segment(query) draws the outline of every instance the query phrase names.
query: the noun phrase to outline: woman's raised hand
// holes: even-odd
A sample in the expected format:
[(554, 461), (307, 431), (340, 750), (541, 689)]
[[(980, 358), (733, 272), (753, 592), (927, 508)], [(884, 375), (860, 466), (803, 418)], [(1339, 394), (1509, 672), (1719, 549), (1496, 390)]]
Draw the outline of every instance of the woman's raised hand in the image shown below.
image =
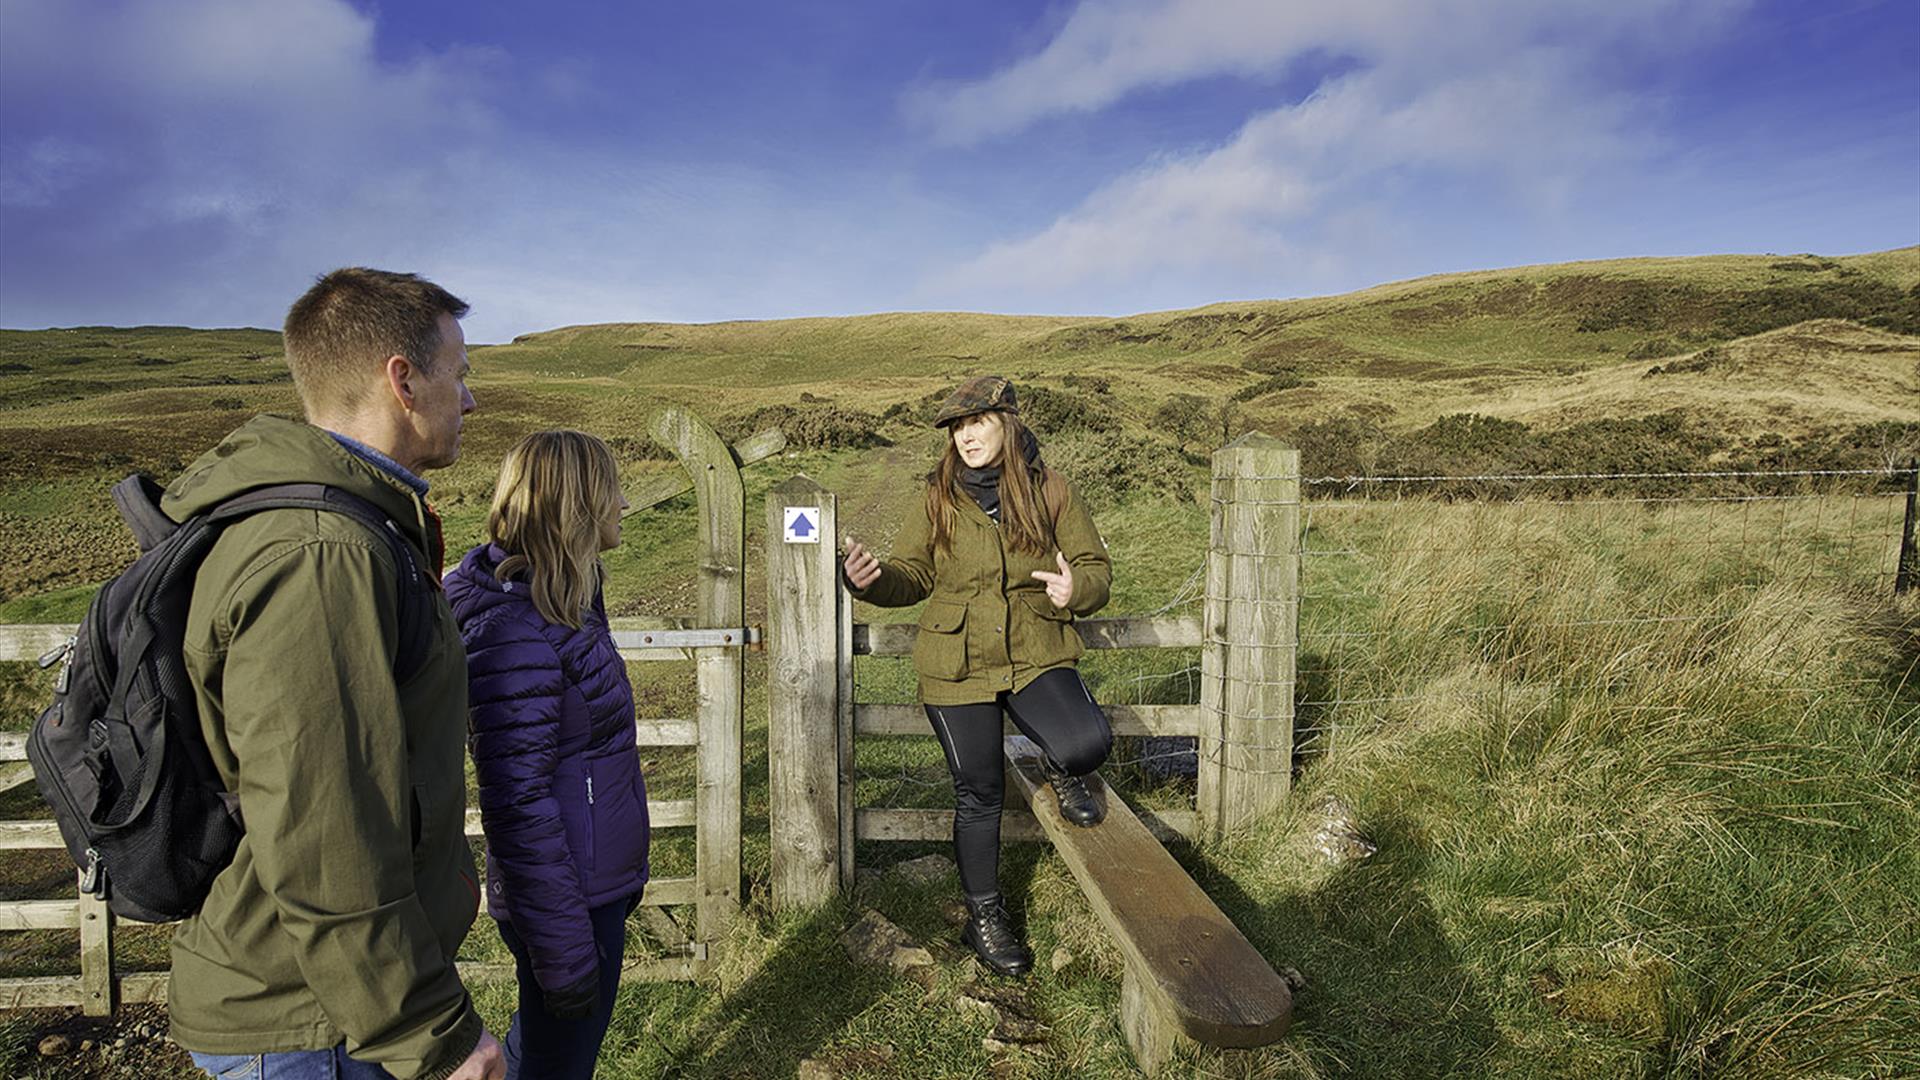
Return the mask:
[(1056, 552), (1056, 558), (1059, 569), (1058, 574), (1041, 571), (1033, 571), (1031, 576), (1046, 583), (1046, 592), (1049, 598), (1057, 608), (1065, 608), (1071, 596), (1073, 585), (1073, 573), (1063, 553)]
[(866, 548), (849, 536), (847, 542), (844, 568), (847, 579), (856, 589), (865, 589), (880, 577), (881, 571), (880, 564)]

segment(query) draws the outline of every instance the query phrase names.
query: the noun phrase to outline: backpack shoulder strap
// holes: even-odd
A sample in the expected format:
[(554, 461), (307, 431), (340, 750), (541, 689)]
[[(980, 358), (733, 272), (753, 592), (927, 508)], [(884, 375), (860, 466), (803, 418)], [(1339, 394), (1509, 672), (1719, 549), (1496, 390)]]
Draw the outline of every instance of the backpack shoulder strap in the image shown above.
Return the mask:
[(143, 474), (136, 473), (128, 476), (113, 486), (110, 493), (122, 518), (134, 535), (142, 553), (152, 550), (176, 531), (179, 526), (159, 508), (164, 490), (155, 480)]
[(392, 551), (400, 579), (399, 642), (393, 667), (397, 682), (405, 682), (416, 674), (425, 661), (432, 625), (428, 601), (433, 585), (414, 548), (391, 517), (369, 501), (343, 489), (316, 483), (276, 485), (255, 489), (220, 504), (206, 514), (211, 523), (225, 523), (263, 510), (292, 508), (342, 514), (383, 539)]

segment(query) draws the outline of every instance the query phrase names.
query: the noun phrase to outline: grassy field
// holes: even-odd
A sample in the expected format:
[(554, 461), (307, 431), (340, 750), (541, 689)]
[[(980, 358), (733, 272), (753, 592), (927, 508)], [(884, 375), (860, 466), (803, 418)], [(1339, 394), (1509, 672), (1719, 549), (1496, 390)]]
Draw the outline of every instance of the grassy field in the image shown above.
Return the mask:
[[(1868, 481), (1731, 490), (1700, 482), (1309, 486), (1297, 792), (1288, 809), (1225, 841), (1175, 852), (1268, 958), (1304, 974), (1294, 1034), (1274, 1049), (1187, 1063), (1204, 1076), (1907, 1076), (1920, 1072), (1920, 611), (1890, 593), (1901, 506), (1892, 484)], [(1881, 467), (1920, 450), (1920, 248), (1871, 255), (1642, 260), (1452, 275), (1315, 300), (1237, 304), (1115, 320), (935, 314), (694, 326), (643, 324), (561, 329), (474, 351), (476, 413), (461, 464), (434, 479), (454, 547), (475, 540), (498, 455), (525, 429), (565, 423), (615, 437), (630, 475), (672, 467), (641, 433), (658, 403), (685, 402), (735, 434), (778, 423), (794, 441), (788, 455), (748, 469), (750, 618), (760, 620), (758, 510), (768, 487), (801, 470), (840, 494), (848, 531), (885, 547), (936, 444), (921, 425), (930, 396), (976, 370), (1014, 375), (1049, 454), (1087, 489), (1115, 560), (1114, 613), (1190, 612), (1207, 532), (1204, 450), (1255, 427), (1300, 444), (1309, 476)], [(956, 883), (907, 881), (885, 868), (944, 845), (863, 844), (856, 902), (784, 919), (768, 909), (764, 665), (748, 665), (746, 800), (748, 915), (710, 983), (623, 990), (602, 1076), (788, 1076), (808, 1057), (869, 1077), (1131, 1075), (1117, 1021), (1119, 959), (1062, 865), (1035, 846), (1008, 846), (1005, 876), (1042, 962), (1023, 993), (1049, 1035), (1031, 1051), (989, 1049), (990, 1024), (954, 1005), (973, 973), (941, 912)], [(86, 330), (0, 334), (0, 623), (74, 618), (96, 582), (128, 558), (104, 485), (131, 468), (175, 469), (253, 410), (292, 408), (274, 335), (256, 331)], [(635, 516), (611, 565), (610, 604), (622, 615), (691, 611), (692, 520), (684, 499)], [(861, 802), (938, 807), (950, 797), (930, 739), (863, 742)], [(28, 1040), (63, 1019), (34, 1013), (0, 1020), (0, 1074), (176, 1076), (166, 1050), (41, 1062)], [(936, 950), (930, 986), (855, 967), (834, 939), (864, 905), (878, 909)], [(1085, 667), (1106, 702), (1191, 701), (1193, 655), (1175, 650), (1098, 656)], [(1345, 800), (1379, 853), (1336, 866), (1312, 850), (1322, 796)], [(73, 934), (0, 935), (0, 975), (72, 970)], [(643, 715), (686, 715), (693, 694), (686, 664), (632, 665)], [(1143, 748), (1123, 743), (1111, 774), (1136, 803), (1175, 805), (1191, 788), (1142, 769)], [(59, 857), (10, 853), (0, 897), (60, 895)], [(910, 701), (912, 680), (902, 661), (862, 659), (855, 675), (861, 701)], [(8, 664), (0, 724), (22, 729), (47, 680)], [(687, 755), (648, 752), (657, 797), (691, 794)], [(129, 964), (164, 964), (163, 935), (135, 930), (124, 942)], [(685, 830), (656, 837), (660, 873), (688, 869)], [(512, 1009), (510, 987), (475, 992), (493, 1025)], [(466, 947), (472, 959), (504, 957), (484, 919)], [(34, 798), (0, 795), (0, 817), (41, 817)], [(911, 616), (861, 607), (862, 621)]]

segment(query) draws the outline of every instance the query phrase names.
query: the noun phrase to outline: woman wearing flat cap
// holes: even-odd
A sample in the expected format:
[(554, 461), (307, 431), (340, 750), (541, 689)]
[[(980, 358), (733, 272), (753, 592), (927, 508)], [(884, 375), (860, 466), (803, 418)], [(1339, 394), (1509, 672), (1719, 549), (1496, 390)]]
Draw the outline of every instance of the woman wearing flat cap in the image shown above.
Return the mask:
[(888, 559), (878, 559), (849, 537), (843, 572), (854, 597), (879, 606), (906, 606), (927, 600), (912, 653), (924, 709), (945, 752), (957, 797), (954, 836), (956, 859), (970, 917), (962, 937), (994, 972), (1018, 976), (1031, 969), (1031, 953), (1011, 926), (998, 885), (999, 837), (1004, 781), (1002, 747), (1003, 713), (1045, 753), (1043, 763), (1064, 819), (1084, 827), (1098, 826), (1105, 812), (1081, 780), (1106, 760), (1112, 732), (1074, 666), (1084, 647), (1072, 621), (1098, 611), (1108, 600), (1111, 561), (1085, 505), (1068, 481), (1042, 463), (1037, 440), (1021, 421), (1013, 384), (998, 376), (979, 376), (964, 382), (943, 402), (933, 423), (951, 436), (925, 490), (924, 505), (910, 512)]

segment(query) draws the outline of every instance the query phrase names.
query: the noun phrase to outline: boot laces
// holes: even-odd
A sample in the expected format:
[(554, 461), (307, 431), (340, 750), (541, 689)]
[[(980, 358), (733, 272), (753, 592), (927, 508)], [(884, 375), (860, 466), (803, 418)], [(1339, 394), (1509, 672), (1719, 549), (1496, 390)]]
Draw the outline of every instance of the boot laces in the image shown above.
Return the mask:
[(1003, 902), (997, 899), (980, 904), (973, 915), (974, 932), (985, 948), (996, 953), (1012, 950), (1019, 946), (1019, 941), (1013, 933)]

